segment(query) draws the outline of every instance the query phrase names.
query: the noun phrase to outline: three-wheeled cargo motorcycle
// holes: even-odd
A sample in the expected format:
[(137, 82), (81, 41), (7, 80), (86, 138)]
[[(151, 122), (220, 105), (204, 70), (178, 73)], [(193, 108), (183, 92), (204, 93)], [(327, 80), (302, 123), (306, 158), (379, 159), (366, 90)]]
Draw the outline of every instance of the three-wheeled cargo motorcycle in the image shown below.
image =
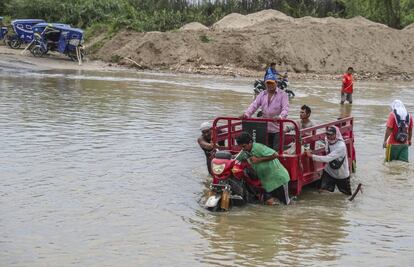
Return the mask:
[(342, 134), (347, 148), (349, 162), (350, 172), (355, 164), (354, 137), (353, 132), (353, 118), (350, 117), (300, 130), (294, 121), (285, 119), (272, 119), (252, 118), (244, 119), (229, 117), (219, 117), (214, 120), (212, 131), (212, 141), (215, 145), (220, 141), (224, 141), (225, 146), (216, 147), (217, 151), (211, 163), (213, 179), (208, 192), (205, 207), (212, 211), (227, 211), (233, 206), (240, 206), (249, 203), (263, 203), (263, 195), (264, 191), (259, 180), (248, 162), (239, 162), (234, 158), (242, 150), (236, 143), (236, 138), (243, 131), (249, 132), (255, 141), (269, 146), (267, 138), (267, 123), (277, 123), (280, 129), (294, 129), (288, 132), (284, 131), (279, 131), (279, 147), (275, 148), (278, 154), (278, 159), (290, 174), (289, 193), (294, 196), (300, 195), (303, 187), (319, 181), (325, 164), (320, 162), (315, 162), (304, 154), (306, 149), (311, 149), (313, 154), (320, 155), (326, 154), (324, 142), (326, 135), (326, 129), (330, 126), (337, 126)]

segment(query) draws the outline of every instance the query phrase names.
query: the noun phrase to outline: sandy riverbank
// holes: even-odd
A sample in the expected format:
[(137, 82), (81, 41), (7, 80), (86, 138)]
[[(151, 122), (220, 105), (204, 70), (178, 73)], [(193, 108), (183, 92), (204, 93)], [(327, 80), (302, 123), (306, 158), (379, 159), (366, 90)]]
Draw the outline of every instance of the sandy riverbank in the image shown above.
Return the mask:
[[(28, 51), (23, 53), (23, 49), (12, 49), (2, 44), (0, 46), (0, 69), (13, 69), (22, 70), (26, 69), (39, 71), (56, 70), (78, 70), (101, 71), (151, 71), (175, 73), (198, 74), (221, 76), (248, 77), (255, 79), (263, 77), (263, 70), (260, 68), (257, 69), (244, 67), (240, 64), (227, 63), (219, 64), (208, 64), (204, 62), (188, 60), (186, 62), (174, 65), (161, 65), (157, 64), (151, 65), (141, 65), (134, 60), (130, 60), (131, 56), (127, 55), (117, 63), (99, 60), (97, 54), (88, 55), (85, 61), (80, 65), (76, 62), (71, 61), (69, 58), (58, 53), (52, 53), (40, 58), (35, 57)], [(334, 73), (324, 73), (316, 71), (300, 72), (296, 72), (286, 68), (278, 68), (283, 71), (288, 69), (290, 80), (334, 80), (341, 79), (342, 72)], [(414, 75), (406, 72), (395, 73), (362, 72), (357, 70), (355, 77), (358, 80), (414, 80)]]
[(359, 79), (387, 79), (412, 80), (414, 76), (414, 26), (411, 25), (402, 30), (396, 30), (360, 17), (350, 19), (326, 18), (293, 18), (275, 10), (266, 10), (249, 15), (231, 14), (209, 27), (196, 23), (189, 24), (176, 31), (164, 32), (145, 32), (121, 31), (110, 40), (104, 42), (93, 54), (95, 58), (141, 69), (157, 69), (180, 72), (261, 77), (264, 69), (269, 62), (276, 62), (278, 71), (289, 71), (291, 78), (335, 78), (340, 76), (348, 66), (353, 66)]
[(34, 57), (28, 50), (23, 53), (23, 49), (12, 49), (4, 45), (0, 45), (0, 69), (12, 69), (23, 70), (25, 69), (42, 71), (47, 70), (121, 70), (121, 67), (118, 65), (109, 64), (102, 61), (96, 60), (91, 60), (87, 59), (80, 65), (76, 62), (71, 61), (68, 57), (55, 53), (49, 54), (40, 58)]

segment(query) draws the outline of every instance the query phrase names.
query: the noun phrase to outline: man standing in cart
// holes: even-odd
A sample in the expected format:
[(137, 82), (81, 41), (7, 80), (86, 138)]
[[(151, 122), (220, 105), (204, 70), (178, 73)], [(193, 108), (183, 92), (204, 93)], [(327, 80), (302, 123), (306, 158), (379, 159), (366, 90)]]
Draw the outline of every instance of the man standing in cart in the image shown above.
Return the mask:
[[(252, 116), (260, 107), (263, 114), (263, 118), (280, 119), (285, 119), (288, 117), (289, 105), (288, 95), (284, 91), (277, 87), (277, 81), (275, 75), (272, 73), (268, 73), (265, 79), (265, 82), (267, 90), (262, 91), (251, 104), (247, 109), (239, 118), (248, 118)], [(278, 124), (271, 122), (268, 125), (268, 142), (269, 146), (273, 148), (278, 149), (279, 145), (279, 132), (280, 130)]]

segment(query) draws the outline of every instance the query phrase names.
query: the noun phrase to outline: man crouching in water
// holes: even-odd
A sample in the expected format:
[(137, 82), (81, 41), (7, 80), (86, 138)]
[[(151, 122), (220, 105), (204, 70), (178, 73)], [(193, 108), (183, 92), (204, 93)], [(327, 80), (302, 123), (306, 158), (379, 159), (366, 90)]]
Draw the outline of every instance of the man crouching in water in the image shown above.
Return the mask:
[(246, 132), (242, 132), (236, 139), (237, 142), (241, 147), (243, 151), (235, 158), (240, 161), (247, 160), (255, 171), (265, 191), (264, 202), (268, 205), (273, 205), (277, 204), (274, 197), (278, 198), (283, 203), (287, 205), (290, 204), (290, 200), (288, 192), (288, 183), (290, 179), (288, 171), (285, 168), (278, 160), (276, 151), (260, 143), (253, 142), (251, 135)]
[(352, 195), (351, 187), (350, 182), (350, 175), (348, 162), (347, 149), (345, 143), (341, 134), (339, 130), (336, 126), (330, 126), (326, 131), (326, 156), (313, 155), (309, 150), (305, 152), (307, 156), (312, 158), (315, 161), (328, 163), (325, 167), (321, 179), (322, 179), (320, 191), (327, 191), (334, 192), (336, 186), (338, 187), (339, 191), (347, 195)]
[[(197, 141), (200, 147), (204, 152), (206, 157), (206, 163), (209, 174), (212, 175), (211, 164), (212, 159), (214, 155), (215, 150), (213, 150), (214, 146), (211, 136), (212, 132), (212, 124), (209, 122), (203, 122), (200, 127), (201, 135), (202, 136), (198, 137)], [(224, 141), (219, 141), (218, 143), (218, 147), (223, 146), (224, 146)]]

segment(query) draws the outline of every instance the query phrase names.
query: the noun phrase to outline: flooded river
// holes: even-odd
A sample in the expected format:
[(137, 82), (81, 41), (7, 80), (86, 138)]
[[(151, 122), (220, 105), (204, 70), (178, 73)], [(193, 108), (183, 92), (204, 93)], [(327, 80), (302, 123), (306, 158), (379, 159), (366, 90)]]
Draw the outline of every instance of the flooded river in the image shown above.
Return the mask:
[[(0, 73), (0, 128), (1, 144), (0, 163), (0, 266), (306, 266), (410, 266), (414, 261), (414, 165), (395, 162), (384, 165), (382, 143), (388, 106), (394, 98), (401, 98), (411, 113), (414, 109), (414, 83), (370, 82), (357, 82), (353, 106), (338, 104), (339, 81), (290, 81), (297, 96), (291, 103), (290, 117), (296, 119), (301, 105), (308, 104), (313, 108), (312, 119), (317, 122), (327, 122), (347, 113), (355, 116), (357, 171), (351, 185), (363, 184), (363, 192), (351, 203), (340, 193), (324, 195), (307, 188), (294, 206), (271, 207), (255, 205), (234, 209), (230, 212), (214, 214), (207, 211), (198, 203), (207, 187), (207, 174), (204, 155), (196, 143), (200, 123), (220, 115), (239, 116), (252, 100), (250, 80), (242, 78), (217, 78), (202, 76), (108, 72), (14, 72), (2, 69)], [(414, 163), (414, 148), (410, 147), (410, 160)]]

